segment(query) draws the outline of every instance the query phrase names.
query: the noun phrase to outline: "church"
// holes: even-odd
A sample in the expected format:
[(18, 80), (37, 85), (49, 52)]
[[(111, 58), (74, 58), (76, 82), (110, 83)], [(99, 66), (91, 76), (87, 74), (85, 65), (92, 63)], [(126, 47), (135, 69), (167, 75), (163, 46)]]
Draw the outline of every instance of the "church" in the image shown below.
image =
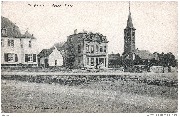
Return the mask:
[(130, 7), (130, 3), (129, 5), (129, 13), (127, 23), (126, 29), (125, 27), (124, 32), (124, 48), (123, 57), (124, 59), (135, 60), (137, 57), (143, 60), (144, 61), (148, 61), (152, 59), (153, 59), (157, 60), (158, 58), (155, 52), (155, 54), (150, 53), (148, 50), (139, 50), (139, 49), (135, 47), (135, 32), (136, 30), (133, 25), (131, 14)]

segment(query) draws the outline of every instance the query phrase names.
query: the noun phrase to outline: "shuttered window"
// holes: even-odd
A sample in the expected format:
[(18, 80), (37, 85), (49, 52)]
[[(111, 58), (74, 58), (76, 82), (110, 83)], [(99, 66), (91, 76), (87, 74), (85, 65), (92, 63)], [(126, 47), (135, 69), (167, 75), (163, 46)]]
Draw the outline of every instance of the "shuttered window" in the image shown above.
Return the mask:
[(8, 54), (6, 53), (4, 53), (4, 58), (5, 62), (8, 62)]
[(18, 61), (17, 54), (11, 53), (4, 53), (4, 58), (5, 62), (17, 62)]
[(25, 62), (36, 62), (36, 54), (25, 54)]
[(25, 54), (25, 62), (28, 62), (28, 54)]
[(33, 62), (36, 62), (36, 54), (33, 54)]
[(16, 53), (15, 56), (15, 62), (18, 62), (18, 57)]

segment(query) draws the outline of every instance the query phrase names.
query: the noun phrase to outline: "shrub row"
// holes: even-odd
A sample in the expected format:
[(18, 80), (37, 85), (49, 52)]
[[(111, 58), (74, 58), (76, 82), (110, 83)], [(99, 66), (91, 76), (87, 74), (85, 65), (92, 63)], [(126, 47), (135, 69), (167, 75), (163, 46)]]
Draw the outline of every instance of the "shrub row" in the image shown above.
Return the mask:
[(162, 78), (157, 79), (149, 78), (144, 76), (144, 77), (131, 76), (125, 75), (120, 76), (112, 75), (108, 76), (104, 75), (90, 76), (84, 76), (80, 75), (74, 76), (50, 76), (52, 75), (47, 76), (43, 76), (39, 75), (40, 76), (22, 75), (24, 76), (16, 75), (2, 75), (2, 79), (13, 80), (26, 81), (30, 82), (43, 83), (48, 83), (50, 84), (54, 83), (58, 83), (62, 85), (67, 85), (71, 86), (76, 85), (87, 84), (100, 81), (108, 81), (112, 82), (119, 81), (124, 81), (128, 82), (131, 81), (139, 83), (146, 83), (148, 85), (166, 86), (169, 87), (178, 87), (178, 80), (170, 79), (160, 79)]

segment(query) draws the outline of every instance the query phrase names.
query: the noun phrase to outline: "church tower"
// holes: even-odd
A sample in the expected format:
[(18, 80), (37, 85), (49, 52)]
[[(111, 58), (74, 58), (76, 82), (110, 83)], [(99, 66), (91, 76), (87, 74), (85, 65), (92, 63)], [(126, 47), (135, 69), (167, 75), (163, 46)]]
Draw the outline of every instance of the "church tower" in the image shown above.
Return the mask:
[(135, 30), (136, 30), (133, 26), (131, 15), (130, 8), (130, 1), (129, 3), (129, 13), (127, 23), (126, 29), (125, 27), (124, 32), (124, 53), (127, 54), (134, 53), (135, 51)]

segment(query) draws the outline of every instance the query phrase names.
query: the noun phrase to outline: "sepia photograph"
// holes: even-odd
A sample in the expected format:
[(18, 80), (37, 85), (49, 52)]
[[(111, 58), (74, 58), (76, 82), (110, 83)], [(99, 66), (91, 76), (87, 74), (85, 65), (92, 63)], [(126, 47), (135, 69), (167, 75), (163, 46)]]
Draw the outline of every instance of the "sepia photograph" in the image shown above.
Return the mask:
[(178, 110), (178, 1), (51, 1), (1, 1), (1, 114), (12, 113), (143, 113), (155, 115), (155, 113), (167, 113), (162, 115), (167, 116), (169, 112), (171, 116), (177, 116)]

